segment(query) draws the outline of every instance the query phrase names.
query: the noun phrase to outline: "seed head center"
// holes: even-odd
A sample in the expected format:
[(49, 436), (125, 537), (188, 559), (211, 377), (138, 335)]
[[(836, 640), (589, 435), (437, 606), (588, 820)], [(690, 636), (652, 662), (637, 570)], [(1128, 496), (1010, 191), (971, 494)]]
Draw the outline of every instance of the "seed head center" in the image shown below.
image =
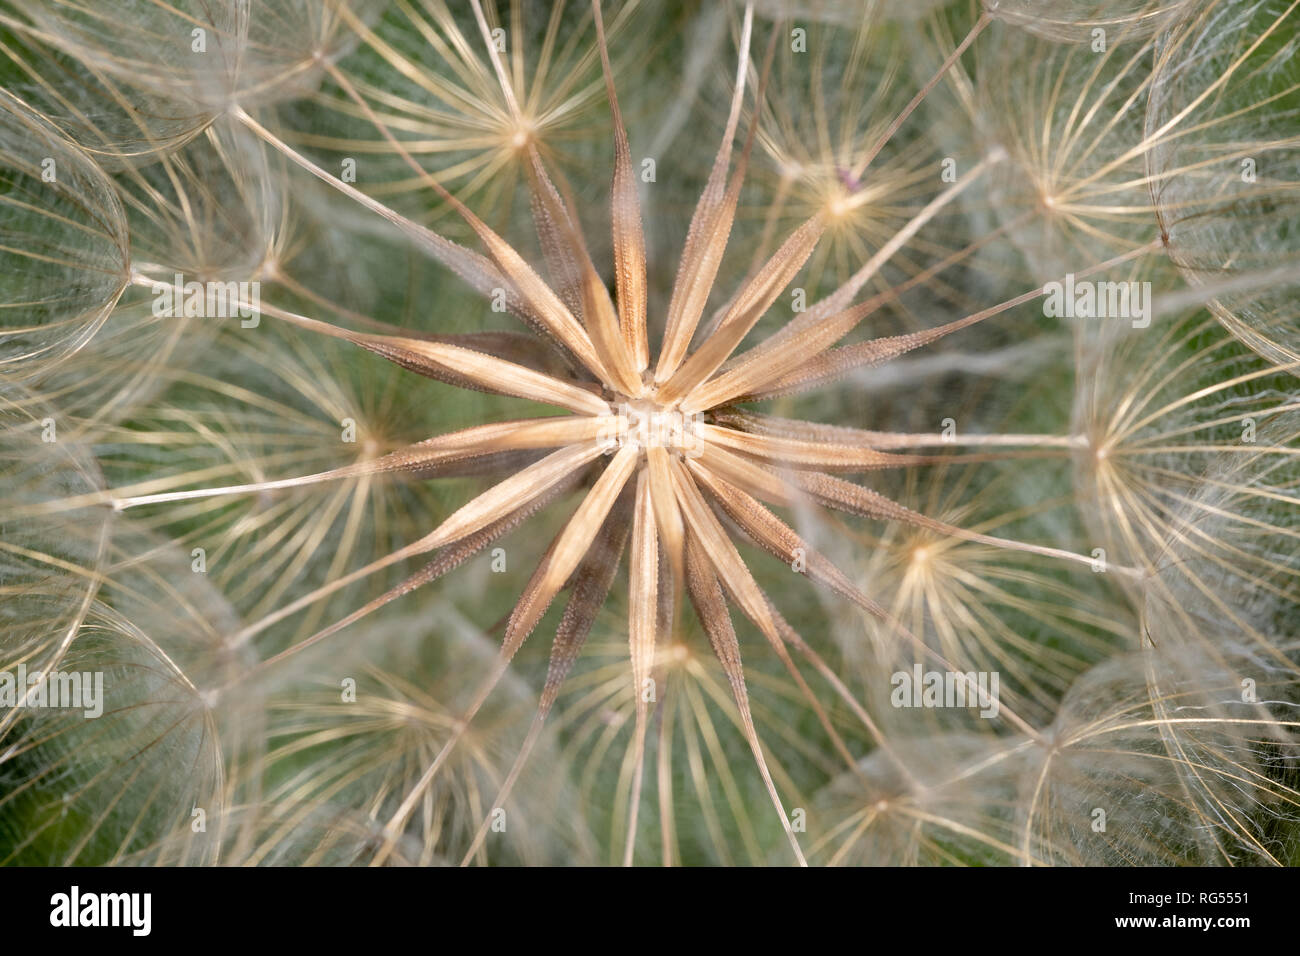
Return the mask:
[(698, 446), (697, 427), (701, 417), (698, 413), (684, 413), (678, 408), (665, 407), (651, 399), (628, 399), (618, 404), (618, 448), (629, 444), (642, 451), (655, 446), (683, 454), (692, 454)]

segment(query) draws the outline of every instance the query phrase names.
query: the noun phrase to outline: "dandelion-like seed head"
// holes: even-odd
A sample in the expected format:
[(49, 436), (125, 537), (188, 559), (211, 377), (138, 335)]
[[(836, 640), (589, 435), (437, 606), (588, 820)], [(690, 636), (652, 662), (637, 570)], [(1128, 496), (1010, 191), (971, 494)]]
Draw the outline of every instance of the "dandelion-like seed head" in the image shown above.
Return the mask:
[[(267, 19), (242, 4), (132, 5), (133, 30), (105, 37), (97, 6), (43, 3), (0, 22), (22, 42), (7, 56), (29, 77), (63, 58), (84, 65), (107, 108), (87, 113), (58, 81), (0, 94), (1, 197), (17, 238), (0, 248), (0, 394), (5, 662), (103, 662), (133, 670), (105, 734), (116, 750), (165, 751), (161, 769), (94, 756), (68, 771), (73, 806), (106, 805), (96, 845), (66, 860), (413, 863), (694, 860), (931, 863), (1279, 862), (1257, 810), (1299, 804), (1279, 768), (1293, 749), (1297, 647), (1285, 624), (1297, 594), (1292, 335), (1282, 290), (1293, 284), (1291, 143), (1250, 106), (1293, 44), (1232, 41), (1181, 0), (1034, 3), (821, 5), (796, 21), (786, 0), (717, 6), (689, 39), (654, 4), (402, 3), (283, 3)], [(0, 713), (0, 745), (16, 734), (25, 782), (43, 785), (85, 740), (84, 726)], [(1051, 310), (1044, 298), (1066, 280), (1133, 294), (1134, 315)], [(238, 288), (227, 315), (164, 314), (183, 281)], [(1269, 0), (1215, 0), (1250, 37), (1295, 24)], [(221, 826), (202, 840), (178, 839), (197, 789)], [(172, 28), (193, 21), (221, 55), (191, 63)], [(638, 69), (681, 74), (679, 97), (639, 88)], [(696, 113), (718, 121), (688, 196), (700, 128)], [(1260, 238), (1245, 267), (1214, 238)], [(722, 96), (696, 100), (725, 51)], [(1220, 166), (1255, 160), (1243, 190)], [(1105, 840), (1092, 839), (1095, 808), (1114, 822)], [(41, 816), (16, 792), (0, 808)], [(1277, 697), (1241, 697), (1245, 680)]]

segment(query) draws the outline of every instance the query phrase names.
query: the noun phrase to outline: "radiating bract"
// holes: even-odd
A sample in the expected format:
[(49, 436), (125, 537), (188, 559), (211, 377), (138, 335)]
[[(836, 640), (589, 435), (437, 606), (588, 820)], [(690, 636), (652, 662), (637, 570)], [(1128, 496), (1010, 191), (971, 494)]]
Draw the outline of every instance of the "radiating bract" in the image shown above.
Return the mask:
[[(264, 766), (253, 766), (256, 777), (236, 782), (241, 794), (264, 793), (264, 806), (231, 825), (244, 847), (232, 862), (261, 865), (283, 863), (302, 853), (301, 862), (370, 862), (404, 796), (423, 775), (429, 762), (451, 741), (479, 676), (491, 666), (495, 647), (449, 605), (435, 615), (378, 618), (353, 633), (350, 648), (330, 647), (264, 667), (257, 678), (266, 691), (268, 748)], [(545, 740), (513, 795), (495, 810), (491, 803), (534, 705), (530, 688), (518, 680), (509, 682), (447, 762), (445, 770), (396, 837), (397, 856), (421, 866), (461, 860), (485, 815), (496, 816), (491, 839), (474, 856), (476, 862), (569, 863), (585, 858), (583, 835), (574, 816), (560, 809), (571, 804), (555, 747)], [(344, 822), (304, 846), (302, 829), (333, 818)], [(358, 845), (351, 822), (367, 821), (372, 841)]]
[[(428, 482), (404, 480), (383, 467), (367, 473), (366, 464), (413, 440), (423, 440), (437, 426), (425, 417), (439, 412), (428, 391), (399, 387), (390, 379), (376, 377), (374, 363), (357, 361), (335, 344), (305, 343), (264, 316), (255, 327), (245, 327), (241, 319), (198, 318), (216, 330), (211, 346), (158, 372), (159, 398), (123, 426), (104, 432), (102, 458), (121, 498), (154, 492), (179, 501), (157, 519), (188, 549), (202, 547), (209, 556), (208, 576), (258, 632), (273, 625), (304, 587), (337, 580), (352, 561), (381, 556), (444, 506)], [(286, 476), (284, 488), (252, 496), (187, 499), (187, 488), (219, 476), (239, 484)], [(357, 466), (356, 479), (342, 483), (293, 481), (295, 475)], [(273, 641), (310, 635), (321, 624), (320, 609), (290, 631), (273, 630)], [(338, 607), (351, 606), (361, 585), (338, 589)], [(160, 329), (184, 319), (158, 319)], [(168, 449), (160, 462), (155, 442)], [(390, 429), (400, 420), (400, 437)], [(461, 473), (474, 474), (472, 461)]]

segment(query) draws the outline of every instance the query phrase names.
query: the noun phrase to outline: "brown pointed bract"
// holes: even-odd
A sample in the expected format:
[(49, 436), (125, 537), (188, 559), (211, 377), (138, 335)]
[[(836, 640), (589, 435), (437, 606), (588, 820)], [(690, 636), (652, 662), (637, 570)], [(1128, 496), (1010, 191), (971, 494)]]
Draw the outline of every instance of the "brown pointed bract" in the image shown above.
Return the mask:
[[(398, 471), (425, 477), (450, 462), (500, 462), (504, 453), (524, 454), (528, 462), (459, 508), (423, 538), (276, 611), (278, 620), (366, 574), (415, 555), (438, 551), (425, 571), (299, 645), (304, 647), (448, 570), (574, 487), (582, 489), (579, 502), (549, 547), (507, 622), (499, 665), (477, 693), (469, 720), (562, 590), (570, 587), (539, 712), (520, 759), (526, 755), (622, 566), (628, 575), (628, 643), (635, 694), (634, 789), (624, 860), (632, 861), (648, 722), (655, 702), (655, 650), (676, 635), (658, 633), (689, 597), (730, 686), (748, 744), (800, 864), (804, 857), (769, 771), (750, 708), (731, 607), (739, 609), (786, 664), (828, 728), (823, 709), (796, 671), (788, 646), (825, 675), (829, 672), (764, 595), (732, 538), (731, 529), (868, 613), (884, 617), (873, 599), (766, 507), (821, 506), (876, 520), (907, 523), (944, 535), (1084, 563), (1078, 555), (968, 531), (930, 518), (830, 472), (860, 472), (930, 463), (935, 457), (895, 449), (925, 445), (927, 436), (882, 434), (774, 418), (734, 409), (733, 403), (811, 388), (857, 368), (875, 366), (1033, 299), (1039, 289), (928, 331), (835, 346), (900, 289), (853, 304), (859, 292), (910, 238), (1002, 157), (992, 154), (940, 192), (840, 287), (745, 352), (737, 351), (795, 280), (823, 238), (828, 223), (818, 214), (793, 230), (741, 288), (715, 290), (754, 138), (753, 119), (736, 163), (731, 157), (751, 74), (767, 76), (749, 62), (754, 10), (745, 8), (733, 99), (714, 165), (690, 224), (665, 313), (657, 322), (648, 308), (647, 248), (628, 138), (618, 104), (598, 0), (594, 0), (595, 22), (614, 132), (610, 225), (616, 304), (589, 253), (578, 216), (546, 170), (541, 152), (529, 145), (526, 160), (535, 220), (551, 281), (419, 166), (340, 72), (332, 73), (388, 142), (477, 235), (484, 251), (475, 254), (416, 224), (397, 224), (478, 291), (504, 293), (508, 308), (556, 347), (564, 370), (530, 364), (516, 341), (503, 335), (436, 339), (351, 331), (267, 305), (262, 313), (305, 329), (346, 340), (411, 372), (460, 386), (528, 399), (566, 413), (557, 417), (500, 422), (440, 436), (368, 462), (299, 479), (114, 499), (117, 508), (182, 498), (263, 491), (366, 474)], [(299, 165), (394, 222), (401, 217), (309, 162), (242, 111), (236, 117)], [(385, 859), (415, 806), (463, 732), (458, 730), (386, 827)], [(727, 307), (697, 336), (708, 301), (716, 290), (726, 296)], [(1053, 446), (1050, 436), (1007, 436), (1001, 445)], [(508, 104), (519, 109), (509, 76), (491, 52)], [(242, 640), (271, 623), (269, 618), (246, 629)], [(656, 352), (651, 324), (664, 330)]]

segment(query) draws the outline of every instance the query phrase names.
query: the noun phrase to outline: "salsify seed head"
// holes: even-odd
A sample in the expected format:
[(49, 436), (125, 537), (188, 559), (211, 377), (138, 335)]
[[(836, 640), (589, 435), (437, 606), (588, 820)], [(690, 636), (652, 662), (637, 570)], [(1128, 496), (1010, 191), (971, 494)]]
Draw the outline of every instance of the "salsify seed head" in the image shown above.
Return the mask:
[[(0, 811), (39, 820), (59, 861), (432, 864), (439, 862), (1105, 863), (1285, 862), (1294, 831), (1289, 702), (1297, 676), (1293, 358), (1286, 323), (1294, 184), (1285, 133), (1254, 105), (1265, 86), (1289, 116), (1285, 32), (1300, 14), (1268, 0), (1215, 0), (1243, 36), (1223, 42), (1186, 2), (733, 3), (356, 2), (129, 6), (128, 31), (103, 38), (98, 9), (83, 2), (0, 12), (16, 92), (0, 89), (4, 203), (17, 241), (0, 243), (0, 479), (5, 497), (3, 664), (104, 668), (115, 675), (103, 726), (6, 706), (0, 772), (19, 783)], [(95, 837), (67, 840), (38, 794), (62, 778), (77, 813), (100, 818)], [(192, 22), (215, 55), (197, 61), (179, 44)], [(134, 740), (167, 756), (147, 772), (129, 750)], [(1219, 240), (1247, 235), (1265, 246), (1245, 258)], [(200, 805), (213, 824), (203, 838), (182, 832)], [(167, 312), (193, 281), (198, 306)], [(1180, 724), (1179, 708), (1203, 709), (1203, 725)], [(1259, 175), (1237, 186), (1240, 159)]]

